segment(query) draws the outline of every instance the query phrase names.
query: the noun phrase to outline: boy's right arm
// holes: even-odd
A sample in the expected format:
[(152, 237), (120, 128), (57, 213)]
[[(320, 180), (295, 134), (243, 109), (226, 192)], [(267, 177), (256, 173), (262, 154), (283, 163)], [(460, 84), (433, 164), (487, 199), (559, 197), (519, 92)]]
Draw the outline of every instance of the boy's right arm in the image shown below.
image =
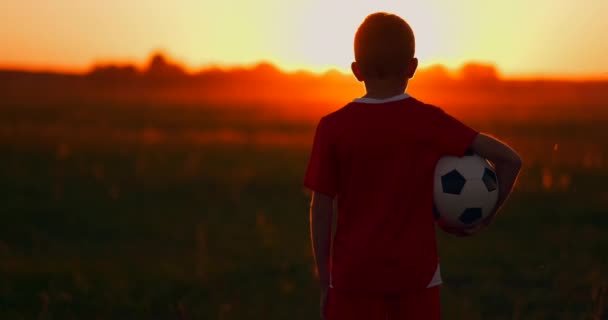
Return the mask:
[[(499, 186), (499, 194), (495, 214), (505, 202), (512, 190), (522, 165), (522, 161), (520, 157), (514, 150), (504, 143), (486, 134), (480, 133), (474, 139), (471, 145), (471, 149), (480, 156), (487, 159), (494, 164)], [(492, 220), (491, 217), (488, 222)]]

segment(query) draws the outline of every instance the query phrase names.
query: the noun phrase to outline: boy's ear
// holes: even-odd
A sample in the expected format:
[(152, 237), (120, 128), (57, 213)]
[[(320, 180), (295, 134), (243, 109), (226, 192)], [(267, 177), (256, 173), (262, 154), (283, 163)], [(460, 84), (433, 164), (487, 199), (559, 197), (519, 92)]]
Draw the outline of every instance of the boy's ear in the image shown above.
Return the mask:
[(407, 71), (407, 78), (409, 79), (413, 78), (414, 75), (418, 66), (418, 59), (416, 58), (412, 58), (408, 66)]
[(354, 75), (359, 82), (364, 81), (364, 79), (358, 66), (357, 62), (352, 62), (351, 65), (351, 69)]

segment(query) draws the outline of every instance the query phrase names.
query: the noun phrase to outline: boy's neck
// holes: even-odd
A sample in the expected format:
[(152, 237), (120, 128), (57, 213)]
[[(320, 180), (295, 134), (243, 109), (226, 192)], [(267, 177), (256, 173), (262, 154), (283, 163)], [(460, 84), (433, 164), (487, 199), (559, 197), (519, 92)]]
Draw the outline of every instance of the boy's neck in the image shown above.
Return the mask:
[(365, 84), (366, 90), (366, 94), (363, 98), (381, 99), (385, 99), (393, 97), (404, 93), (407, 86), (407, 81), (403, 84), (387, 83), (383, 81), (376, 81), (372, 82), (368, 81)]
[(377, 99), (379, 100), (391, 98), (404, 93), (404, 89), (399, 91), (389, 92), (369, 92), (369, 91), (362, 97), (365, 98)]

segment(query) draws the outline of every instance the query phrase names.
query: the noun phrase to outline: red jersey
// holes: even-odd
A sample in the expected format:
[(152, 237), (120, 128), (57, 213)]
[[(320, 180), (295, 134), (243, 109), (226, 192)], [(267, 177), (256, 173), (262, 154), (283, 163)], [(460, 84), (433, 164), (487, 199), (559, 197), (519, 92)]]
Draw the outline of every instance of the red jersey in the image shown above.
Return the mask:
[(434, 169), (437, 162), (444, 155), (463, 156), (478, 132), (465, 125), (438, 108), (421, 102), (404, 94), (380, 103), (371, 99), (358, 99), (337, 111), (322, 118), (317, 127), (310, 159), (304, 182), (305, 186), (316, 192), (337, 198), (338, 209), (337, 226), (333, 241), (333, 251), (331, 259), (331, 286), (337, 289), (349, 289), (382, 292), (386, 293), (427, 287), (434, 276), (438, 276), (438, 259), (433, 212), (433, 185)]

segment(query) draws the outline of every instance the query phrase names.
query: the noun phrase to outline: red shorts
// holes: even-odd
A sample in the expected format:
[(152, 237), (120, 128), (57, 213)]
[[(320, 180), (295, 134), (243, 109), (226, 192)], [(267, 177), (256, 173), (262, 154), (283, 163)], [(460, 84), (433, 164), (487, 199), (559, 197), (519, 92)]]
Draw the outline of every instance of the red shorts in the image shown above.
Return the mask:
[(407, 319), (440, 320), (440, 290), (438, 285), (434, 287), (400, 294), (382, 295), (377, 295), (366, 293), (342, 291), (331, 288), (329, 289), (326, 313), (328, 320), (403, 320)]

